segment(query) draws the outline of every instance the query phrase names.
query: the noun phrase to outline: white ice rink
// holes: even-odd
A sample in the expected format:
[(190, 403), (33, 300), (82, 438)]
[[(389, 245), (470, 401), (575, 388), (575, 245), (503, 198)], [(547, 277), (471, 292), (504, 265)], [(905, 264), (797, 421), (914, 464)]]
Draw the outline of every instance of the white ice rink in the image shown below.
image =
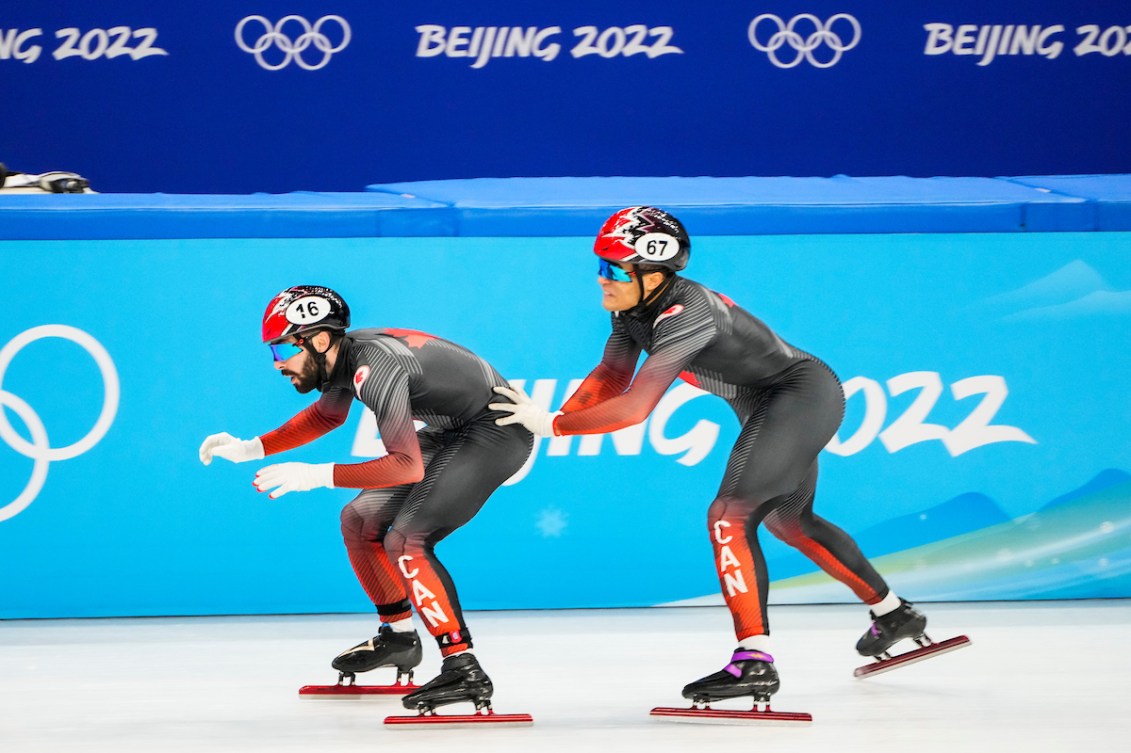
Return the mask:
[[(384, 715), (404, 713), (397, 699), (301, 701), (296, 692), (304, 684), (334, 682), (328, 662), (339, 651), (375, 633), (375, 618), (361, 615), (223, 618), (162, 618), (0, 622), (0, 751), (11, 753), (82, 751), (317, 751), (444, 750), (459, 753), (475, 751), (675, 751), (738, 750), (770, 753), (867, 751), (871, 753), (1100, 752), (1131, 750), (1131, 600), (1074, 602), (928, 604), (929, 632), (937, 641), (964, 632), (973, 646), (867, 680), (854, 680), (854, 642), (867, 625), (866, 610), (855, 606), (771, 606), (777, 664), (784, 683), (773, 708), (812, 713), (812, 726), (778, 727), (688, 725), (654, 719), (647, 714), (654, 705), (682, 705), (681, 685), (725, 665), (733, 646), (729, 617), (722, 607), (534, 612), (474, 612), (467, 615), (481, 662), (496, 684), (495, 711), (533, 713), (535, 725), (523, 728), (399, 729), (382, 726)], [(440, 662), (434, 645), (428, 645), (418, 681), (434, 676)]]

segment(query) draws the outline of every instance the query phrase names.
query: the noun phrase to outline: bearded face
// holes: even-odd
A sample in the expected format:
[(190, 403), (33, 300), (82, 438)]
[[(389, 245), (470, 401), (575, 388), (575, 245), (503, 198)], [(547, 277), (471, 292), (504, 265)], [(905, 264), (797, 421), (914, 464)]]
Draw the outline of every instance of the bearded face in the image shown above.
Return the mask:
[(291, 379), (291, 383), (300, 394), (306, 394), (317, 388), (322, 383), (322, 376), (318, 365), (309, 352), (305, 350), (280, 364), (280, 371), (283, 376)]

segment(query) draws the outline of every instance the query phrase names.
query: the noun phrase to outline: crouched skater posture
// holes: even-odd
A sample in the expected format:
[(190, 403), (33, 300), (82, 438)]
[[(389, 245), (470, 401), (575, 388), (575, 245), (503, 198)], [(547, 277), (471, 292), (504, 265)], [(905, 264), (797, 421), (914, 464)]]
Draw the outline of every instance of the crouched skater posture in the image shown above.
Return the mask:
[[(403, 699), (406, 709), (424, 709), (465, 700), (487, 707), (494, 687), (477, 662), (451, 577), (434, 554), (434, 546), (477, 514), (490, 495), (523, 465), (532, 448), (532, 435), (522, 427), (496, 425), (501, 414), (487, 409), (495, 388), (507, 385), (501, 375), (481, 358), (454, 343), (413, 330), (364, 329), (347, 332), (351, 320), (346, 302), (332, 289), (316, 286), (296, 286), (279, 293), (267, 307), (262, 324), (262, 338), (272, 351), (276, 369), (302, 394), (318, 389), (322, 397), (277, 429), (245, 442), (226, 433), (209, 436), (200, 447), (200, 460), (207, 465), (216, 456), (236, 463), (255, 460), (303, 445), (342, 425), (355, 398), (373, 412), (388, 455), (357, 464), (282, 463), (261, 468), (254, 485), (274, 499), (291, 491), (346, 487), (362, 490), (341, 512), (341, 529), (351, 565), (383, 622), (376, 636), (339, 654), (331, 665), (342, 673), (364, 672), (380, 667), (397, 667), (398, 677), (420, 663), (423, 650), (411, 620), (412, 604), (439, 646), (443, 661), (440, 675)], [(427, 424), (417, 433), (414, 418)]]
[[(780, 685), (771, 650), (766, 606), (769, 579), (756, 531), (760, 525), (810, 558), (870, 606), (873, 624), (856, 645), (861, 656), (880, 656), (899, 640), (923, 635), (927, 618), (892, 591), (845, 532), (813, 513), (819, 452), (837, 431), (845, 410), (841, 382), (821, 360), (786, 343), (760, 321), (725, 296), (677, 274), (688, 265), (691, 242), (682, 224), (670, 214), (654, 207), (631, 207), (615, 213), (602, 227), (595, 244), (604, 309), (611, 311), (612, 331), (599, 364), (556, 415), (546, 412), (523, 394), (503, 387), (496, 390), (514, 402), (488, 406), (511, 415), (497, 423), (520, 422), (533, 432), (546, 436), (611, 432), (644, 421), (677, 377), (723, 398), (731, 405), (743, 425), (716, 496), (708, 510), (708, 527), (723, 595), (734, 620), (738, 646), (725, 669), (686, 685), (682, 695), (698, 703), (747, 695), (766, 702)], [(641, 350), (649, 355), (633, 377)]]

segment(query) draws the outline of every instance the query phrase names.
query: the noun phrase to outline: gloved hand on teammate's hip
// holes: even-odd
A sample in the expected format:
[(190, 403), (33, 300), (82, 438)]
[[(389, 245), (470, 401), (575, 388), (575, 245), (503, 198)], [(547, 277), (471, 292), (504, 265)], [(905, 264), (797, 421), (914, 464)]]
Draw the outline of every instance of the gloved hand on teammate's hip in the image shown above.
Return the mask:
[(264, 457), (264, 450), (260, 438), (256, 437), (250, 440), (241, 440), (225, 432), (211, 435), (204, 440), (199, 450), (200, 461), (205, 465), (209, 465), (214, 457), (220, 457), (235, 463), (261, 459)]
[(489, 409), (512, 414), (495, 420), (496, 424), (502, 426), (519, 423), (532, 433), (539, 436), (555, 436), (553, 425), (554, 420), (561, 412), (551, 413), (536, 404), (521, 390), (516, 390), (503, 387), (495, 387), (494, 391), (511, 399), (514, 403), (494, 403), (487, 405)]
[(267, 466), (259, 470), (253, 482), (259, 492), (275, 489), (268, 495), (273, 500), (289, 492), (298, 491), (307, 491), (318, 488), (334, 488), (333, 473), (334, 463), (312, 464), (297, 462), (289, 462)]

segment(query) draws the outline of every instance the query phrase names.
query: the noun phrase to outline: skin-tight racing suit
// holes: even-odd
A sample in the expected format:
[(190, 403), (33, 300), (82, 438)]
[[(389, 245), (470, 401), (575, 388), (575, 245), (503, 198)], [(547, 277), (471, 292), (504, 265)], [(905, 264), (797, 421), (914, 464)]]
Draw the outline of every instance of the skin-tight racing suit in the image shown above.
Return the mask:
[[(708, 511), (708, 525), (721, 587), (739, 639), (770, 633), (765, 609), (769, 581), (756, 530), (763, 522), (773, 535), (799, 550), (871, 606), (888, 594), (888, 587), (847, 534), (813, 512), (819, 452), (834, 435), (844, 415), (844, 396), (839, 380), (822, 361), (785, 343), (763, 323), (726, 297), (678, 275), (667, 290), (652, 304), (612, 315), (612, 331), (601, 362), (566, 403), (552, 425), (557, 435), (609, 432), (644, 421), (677, 377), (727, 400), (743, 424), (717, 494)], [(641, 349), (649, 355), (633, 378)]]
[[(334, 486), (364, 490), (341, 511), (341, 529), (351, 564), (383, 621), (391, 622), (411, 616), (410, 600), (445, 656), (472, 645), (452, 579), (434, 554), (434, 545), (470, 520), (503, 482), (521, 468), (532, 448), (532, 435), (520, 426), (497, 427), (495, 421), (501, 414), (485, 407), (497, 398), (492, 388), (508, 384), (485, 360), (454, 343), (413, 330), (362, 329), (344, 335), (334, 369), (321, 388), (321, 398), (279, 428), (260, 437), (267, 456), (310, 442), (344, 423), (355, 396), (374, 414), (387, 455), (369, 461), (334, 466)], [(414, 419), (427, 425), (417, 432)]]

